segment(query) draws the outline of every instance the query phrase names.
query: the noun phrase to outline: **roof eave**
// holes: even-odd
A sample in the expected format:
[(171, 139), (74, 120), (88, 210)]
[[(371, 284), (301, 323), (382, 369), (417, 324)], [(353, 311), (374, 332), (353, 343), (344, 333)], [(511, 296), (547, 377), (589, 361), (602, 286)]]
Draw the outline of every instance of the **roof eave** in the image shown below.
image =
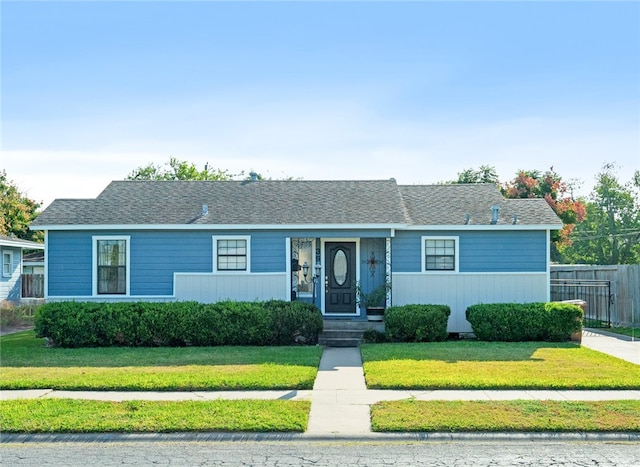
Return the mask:
[(118, 225), (106, 224), (89, 224), (79, 225), (75, 224), (51, 225), (39, 225), (31, 226), (31, 230), (54, 231), (69, 231), (78, 230), (82, 231), (95, 230), (212, 230), (329, 230), (334, 229), (338, 230), (361, 229), (403, 229), (408, 226), (405, 224), (390, 223), (392, 224), (122, 224)]
[(511, 231), (516, 230), (559, 230), (563, 228), (563, 224), (498, 224), (494, 225), (490, 224), (471, 224), (467, 225), (461, 224), (445, 224), (441, 225), (415, 225), (407, 226), (406, 230), (439, 230), (437, 231), (450, 230), (477, 231), (482, 230), (492, 231), (499, 230)]

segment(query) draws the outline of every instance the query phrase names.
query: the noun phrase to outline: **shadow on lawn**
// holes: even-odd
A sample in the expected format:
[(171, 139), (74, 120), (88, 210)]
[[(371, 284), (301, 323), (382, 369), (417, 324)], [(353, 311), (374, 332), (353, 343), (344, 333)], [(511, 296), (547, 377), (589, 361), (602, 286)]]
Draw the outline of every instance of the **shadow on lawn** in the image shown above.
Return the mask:
[(401, 343), (373, 344), (362, 347), (362, 354), (364, 362), (399, 360), (436, 360), (451, 363), (466, 361), (541, 361), (545, 359), (534, 356), (538, 351), (544, 349), (564, 349), (575, 350), (580, 349), (580, 345), (569, 342), (486, 342), (474, 340), (452, 341), (428, 343), (413, 343), (409, 344)]
[(230, 346), (210, 347), (117, 347), (65, 348), (49, 348), (45, 346), (45, 339), (35, 337), (34, 331), (26, 331), (0, 336), (0, 353), (2, 360), (2, 366), (9, 367), (131, 367), (203, 365), (242, 365), (263, 364), (309, 366), (317, 369), (323, 349), (315, 346), (277, 347)]

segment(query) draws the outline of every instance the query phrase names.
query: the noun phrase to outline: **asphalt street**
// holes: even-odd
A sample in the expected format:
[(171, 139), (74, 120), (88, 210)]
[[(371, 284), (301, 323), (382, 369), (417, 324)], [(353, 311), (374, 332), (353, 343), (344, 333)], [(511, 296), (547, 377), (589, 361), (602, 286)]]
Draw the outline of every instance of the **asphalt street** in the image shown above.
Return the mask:
[(612, 466), (640, 466), (640, 444), (624, 442), (542, 441), (503, 441), (405, 442), (287, 441), (247, 442), (187, 442), (165, 441), (82, 443), (0, 443), (0, 464), (4, 466), (120, 466), (124, 465), (217, 466), (433, 466)]

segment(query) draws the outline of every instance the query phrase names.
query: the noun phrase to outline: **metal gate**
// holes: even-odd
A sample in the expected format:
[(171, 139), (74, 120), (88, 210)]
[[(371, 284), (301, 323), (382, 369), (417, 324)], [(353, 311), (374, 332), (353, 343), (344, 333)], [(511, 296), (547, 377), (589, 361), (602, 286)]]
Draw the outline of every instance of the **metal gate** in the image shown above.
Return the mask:
[(605, 280), (558, 279), (551, 279), (550, 289), (551, 297), (551, 301), (580, 300), (586, 302), (586, 306), (583, 327), (602, 328), (606, 328), (611, 327), (611, 306), (613, 302), (613, 297), (611, 293), (611, 281)]

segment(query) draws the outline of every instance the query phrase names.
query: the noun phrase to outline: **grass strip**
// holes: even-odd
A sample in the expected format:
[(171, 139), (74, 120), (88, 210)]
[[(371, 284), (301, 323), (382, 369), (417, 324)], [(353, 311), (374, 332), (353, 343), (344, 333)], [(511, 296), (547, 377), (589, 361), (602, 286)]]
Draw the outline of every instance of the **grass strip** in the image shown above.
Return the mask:
[(308, 401), (257, 400), (173, 401), (138, 401), (112, 402), (66, 399), (49, 399), (27, 400), (0, 400), (0, 431), (4, 433), (85, 433), (186, 432), (200, 431), (205, 432), (302, 432), (307, 428), (310, 405)]
[(317, 372), (317, 368), (286, 365), (264, 364), (254, 365), (194, 366), (102, 368), (89, 367), (46, 368), (3, 367), (0, 388), (9, 390), (26, 389), (137, 391), (211, 391), (236, 390), (312, 389)]
[(45, 347), (45, 339), (36, 338), (34, 331), (25, 331), (0, 337), (0, 351), (2, 366), (17, 367), (110, 367), (155, 366), (255, 364), (270, 363), (280, 365), (318, 366), (323, 349), (318, 346), (266, 346), (262, 347), (250, 346), (190, 347), (109, 347), (65, 349)]
[(604, 329), (603, 330), (611, 333), (623, 335), (634, 338), (640, 341), (640, 328), (636, 327), (613, 327)]
[(44, 347), (44, 340), (35, 338), (33, 331), (29, 331), (0, 337), (0, 362), (3, 368), (0, 389), (114, 390), (142, 391), (146, 390), (169, 391), (312, 389), (322, 352), (321, 347), (193, 347), (171, 348), (100, 348), (64, 349)]
[(549, 343), (539, 342), (503, 343), (468, 341), (450, 341), (439, 343), (409, 344), (368, 344), (361, 347), (365, 377), (368, 388), (393, 389), (581, 389), (587, 390), (610, 389), (640, 389), (640, 366), (570, 343)]
[(635, 400), (619, 401), (592, 401), (586, 402), (544, 401), (428, 401), (407, 400), (382, 402), (371, 407), (372, 430), (379, 432), (640, 432), (640, 401)]

